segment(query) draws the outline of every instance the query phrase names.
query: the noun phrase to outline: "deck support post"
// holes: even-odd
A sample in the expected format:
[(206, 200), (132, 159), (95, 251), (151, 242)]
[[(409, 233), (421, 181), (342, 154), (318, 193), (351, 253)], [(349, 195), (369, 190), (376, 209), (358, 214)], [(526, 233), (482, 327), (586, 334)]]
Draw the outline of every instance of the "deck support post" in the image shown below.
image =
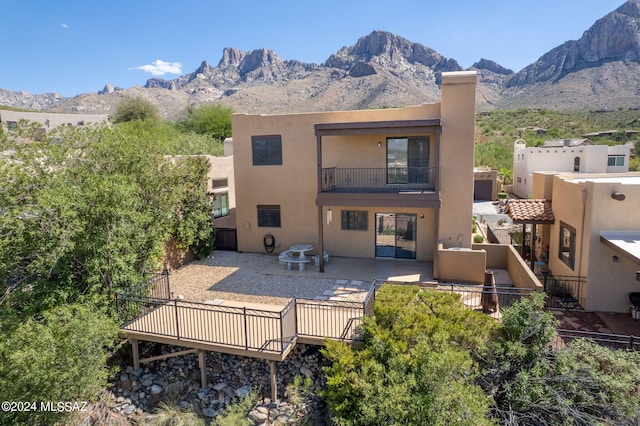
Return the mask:
[(133, 365), (134, 370), (138, 370), (140, 367), (139, 347), (139, 343), (137, 339), (129, 339), (132, 347)]
[(274, 360), (268, 360), (270, 369), (271, 394), (271, 399), (274, 403), (277, 399), (277, 390), (276, 369), (276, 365)]
[(205, 357), (205, 351), (203, 350), (198, 350), (199, 365), (201, 378), (201, 387), (204, 388), (207, 386), (206, 366)]

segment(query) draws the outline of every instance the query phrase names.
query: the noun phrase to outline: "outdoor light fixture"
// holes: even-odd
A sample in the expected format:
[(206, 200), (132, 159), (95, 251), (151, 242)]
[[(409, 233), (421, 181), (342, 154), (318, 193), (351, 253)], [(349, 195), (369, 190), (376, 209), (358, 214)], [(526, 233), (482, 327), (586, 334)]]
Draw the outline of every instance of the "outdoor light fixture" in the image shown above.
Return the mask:
[(616, 255), (615, 254), (612, 258), (613, 262), (616, 262), (616, 264), (619, 260), (618, 256)]
[(380, 141), (378, 141), (377, 144), (377, 145), (379, 149), (382, 145)]
[(618, 201), (622, 201), (626, 198), (624, 194), (619, 192), (614, 192), (611, 194), (611, 198)]

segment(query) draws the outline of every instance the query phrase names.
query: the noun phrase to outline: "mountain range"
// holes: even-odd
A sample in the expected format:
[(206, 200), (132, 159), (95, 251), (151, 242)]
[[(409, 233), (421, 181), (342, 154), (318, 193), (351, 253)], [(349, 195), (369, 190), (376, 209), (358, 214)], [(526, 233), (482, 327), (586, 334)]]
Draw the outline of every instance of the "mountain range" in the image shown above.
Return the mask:
[[(66, 98), (54, 93), (36, 94), (0, 89), (0, 105), (59, 112), (112, 113), (123, 97), (141, 97), (157, 104), (165, 117), (171, 119), (179, 118), (189, 106), (205, 103), (220, 103), (233, 107), (235, 111), (251, 113), (278, 113), (376, 108), (412, 105), (438, 101), (441, 72), (464, 70), (455, 59), (447, 58), (430, 48), (385, 31), (374, 31), (356, 41), (355, 45), (341, 48), (320, 65), (282, 59), (272, 50), (260, 49), (245, 52), (234, 48), (225, 48), (217, 65), (213, 66), (205, 61), (193, 72), (171, 80), (152, 78), (145, 85), (124, 89), (107, 85), (98, 93), (88, 93)], [(621, 6), (598, 20), (577, 40), (568, 41), (550, 51), (517, 73), (488, 59), (481, 59), (469, 68), (478, 72), (477, 107), (478, 111), (498, 109), (535, 108), (559, 110), (597, 110), (623, 108), (640, 108), (640, 0), (629, 0)]]

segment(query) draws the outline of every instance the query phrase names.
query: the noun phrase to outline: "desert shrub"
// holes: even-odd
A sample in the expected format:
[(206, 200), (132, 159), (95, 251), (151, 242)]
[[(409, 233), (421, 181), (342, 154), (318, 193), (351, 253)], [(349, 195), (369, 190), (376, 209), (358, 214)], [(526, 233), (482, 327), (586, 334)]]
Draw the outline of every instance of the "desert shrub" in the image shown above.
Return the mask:
[(503, 310), (503, 326), (498, 338), (494, 340), (486, 357), (485, 372), (479, 380), (486, 392), (494, 397), (493, 416), (503, 424), (550, 425), (637, 424), (640, 419), (640, 354), (630, 351), (615, 351), (582, 339), (576, 339), (564, 350), (555, 353), (548, 347), (558, 324), (551, 313), (543, 311), (544, 296), (540, 294), (528, 299), (524, 299)]
[(434, 424), (463, 424), (474, 425), (491, 424), (487, 417), (490, 400), (474, 382), (478, 370), (473, 355), (475, 348), (483, 347), (495, 325), (490, 318), (464, 307), (456, 294), (435, 292), (408, 286), (383, 286), (378, 295), (375, 310), (375, 318), (366, 318), (362, 330), (365, 342), (358, 350), (340, 342), (328, 341), (323, 352), (332, 364), (325, 368), (327, 383), (324, 396), (338, 425)]
[(106, 384), (110, 371), (105, 365), (117, 336), (118, 327), (104, 312), (89, 304), (74, 304), (54, 308), (20, 322), (13, 322), (6, 319), (1, 323), (0, 356), (0, 393), (3, 401), (30, 401), (37, 404), (38, 409), (34, 411), (0, 412), (0, 424), (52, 424), (67, 413), (40, 409), (40, 403), (66, 401), (89, 401), (94, 399)]

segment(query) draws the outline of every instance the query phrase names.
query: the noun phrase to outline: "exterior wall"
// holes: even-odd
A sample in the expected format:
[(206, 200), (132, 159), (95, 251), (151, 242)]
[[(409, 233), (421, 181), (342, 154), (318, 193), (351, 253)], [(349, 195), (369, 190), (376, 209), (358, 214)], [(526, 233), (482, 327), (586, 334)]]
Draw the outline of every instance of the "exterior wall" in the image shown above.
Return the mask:
[[(589, 249), (586, 255), (587, 285), (586, 296), (587, 300), (586, 309), (599, 311), (628, 312), (629, 302), (628, 293), (640, 290), (640, 282), (635, 280), (635, 272), (640, 270), (640, 265), (632, 262), (607, 246), (600, 241), (600, 232), (606, 230), (640, 230), (640, 219), (634, 206), (638, 206), (640, 202), (640, 184), (630, 185), (611, 182), (586, 182), (586, 187), (589, 194), (588, 217), (590, 219), (585, 228), (585, 238), (589, 238)], [(623, 201), (617, 201), (611, 198), (613, 192), (623, 192), (627, 198)], [(618, 258), (618, 262), (612, 261), (615, 254)]]
[(7, 122), (18, 122), (21, 120), (25, 120), (42, 124), (43, 129), (47, 132), (59, 126), (76, 126), (103, 123), (108, 121), (108, 115), (104, 114), (68, 114), (56, 113), (24, 112), (0, 110), (0, 121), (5, 129), (7, 128)]
[[(444, 249), (439, 244), (438, 253), (438, 281), (444, 282), (483, 284), (487, 261), (487, 253), (483, 250), (474, 250), (465, 248), (457, 250), (454, 248), (448, 249)], [(464, 268), (459, 267), (464, 264)]]
[(470, 230), (472, 226), (473, 196), (474, 145), (475, 127), (475, 98), (476, 72), (442, 73), (441, 108), (443, 127), (441, 138), (440, 164), (441, 204), (438, 227), (439, 231), (438, 241), (442, 242), (444, 248), (456, 246), (470, 248), (472, 243)]
[[(615, 230), (640, 230), (640, 218), (632, 207), (638, 205), (640, 198), (640, 173), (628, 173), (626, 174), (608, 174), (590, 175), (572, 174), (555, 176), (553, 182), (553, 210), (556, 221), (550, 228), (550, 245), (549, 266), (554, 275), (586, 276), (587, 280), (585, 295), (586, 304), (585, 309), (596, 311), (627, 312), (629, 304), (628, 293), (640, 290), (640, 285), (635, 279), (635, 272), (640, 269), (640, 265), (636, 264), (620, 255), (600, 241), (600, 232)], [(575, 228), (576, 232), (576, 247), (575, 266), (572, 270), (559, 259), (559, 237), (561, 221)], [(623, 192), (627, 198), (623, 201), (616, 201), (610, 196), (614, 192)], [(612, 261), (615, 254), (618, 258), (618, 262)]]
[[(569, 147), (526, 147), (523, 140), (519, 140), (514, 143), (514, 164), (513, 168), (514, 194), (521, 198), (531, 198), (533, 190), (533, 173), (543, 171), (568, 172), (574, 172), (574, 162), (576, 157), (580, 158), (579, 167), (579, 173), (602, 173), (627, 172), (629, 160), (629, 147), (624, 145), (607, 146), (603, 145), (589, 145)], [(624, 166), (613, 167), (607, 165), (608, 155), (625, 155)]]
[(631, 150), (632, 146), (624, 144), (626, 145), (619, 145), (609, 146), (608, 155), (617, 155), (624, 156), (624, 165), (620, 166), (606, 166), (606, 173), (625, 173), (628, 171), (630, 155)]
[[(322, 223), (324, 249), (336, 256), (375, 257), (375, 213), (415, 213), (417, 217), (416, 255), (419, 260), (434, 260), (436, 241), (442, 241), (445, 247), (470, 247), (473, 191), (473, 166), (476, 72), (462, 72), (458, 73), (442, 73), (442, 103), (394, 109), (309, 113), (278, 115), (256, 115), (234, 114), (232, 118), (233, 130), (233, 155), (236, 191), (236, 217), (238, 232), (238, 250), (248, 252), (265, 252), (263, 240), (267, 233), (275, 238), (277, 254), (294, 244), (305, 242), (319, 247), (318, 226)], [(440, 152), (437, 152), (438, 134), (430, 132), (430, 166), (439, 166), (440, 208), (370, 206), (362, 208), (353, 206), (345, 209), (368, 211), (368, 231), (341, 231), (341, 206), (324, 207), (320, 213), (316, 201), (318, 193), (318, 155), (314, 124), (401, 121), (440, 119), (443, 124), (440, 139)], [(412, 134), (381, 134), (338, 136), (322, 136), (322, 167), (359, 168), (386, 168), (386, 137), (406, 137)], [(251, 136), (280, 134), (282, 143), (282, 165), (253, 166)], [(281, 227), (273, 228), (257, 226), (257, 205), (280, 205)], [(331, 209), (332, 220), (327, 224), (327, 211)]]
[(528, 289), (532, 288), (539, 292), (543, 292), (543, 286), (527, 264), (520, 256), (512, 245), (494, 244), (486, 244), (473, 244), (473, 250), (482, 250), (486, 252), (486, 267), (490, 269), (505, 269), (507, 270), (515, 288), (523, 288)]
[[(435, 209), (429, 209), (374, 207), (332, 207), (323, 207), (324, 229), (324, 249), (331, 254), (348, 257), (365, 258), (375, 258), (375, 231), (376, 227), (375, 220), (375, 213), (417, 213), (416, 234), (416, 260), (427, 261), (432, 261), (434, 257), (433, 241), (435, 241)], [(368, 212), (368, 225), (367, 230), (341, 230), (341, 210), (359, 210)], [(331, 210), (332, 221), (328, 222), (327, 210)]]
[[(318, 220), (326, 221), (326, 217), (319, 218), (315, 201), (317, 193), (317, 161), (314, 125), (318, 123), (333, 123), (422, 119), (439, 115), (439, 104), (395, 109), (277, 115), (255, 115), (233, 114), (234, 163), (236, 182), (236, 219), (238, 227), (238, 251), (264, 252), (263, 237), (268, 233), (276, 238), (276, 252), (282, 251), (295, 243), (308, 242), (318, 246)], [(344, 143), (347, 137), (327, 137), (323, 147), (323, 166), (386, 167), (385, 147), (378, 147), (378, 142), (384, 143), (387, 135), (368, 135), (349, 138), (349, 144)], [(281, 135), (282, 145), (282, 166), (253, 166), (251, 143), (251, 137), (256, 135)], [(257, 205), (279, 205), (281, 210), (281, 228), (257, 227)], [(355, 231), (349, 231), (344, 241), (334, 242), (325, 236), (325, 248), (337, 247), (333, 254), (346, 256), (355, 252), (354, 248), (349, 248)], [(334, 225), (339, 227), (340, 215), (339, 209), (335, 208), (333, 214)], [(371, 227), (368, 232), (373, 236), (375, 227)], [(373, 221), (375, 216), (369, 213), (369, 220)], [(342, 242), (346, 247), (343, 255)], [(421, 259), (426, 258), (419, 253)]]

